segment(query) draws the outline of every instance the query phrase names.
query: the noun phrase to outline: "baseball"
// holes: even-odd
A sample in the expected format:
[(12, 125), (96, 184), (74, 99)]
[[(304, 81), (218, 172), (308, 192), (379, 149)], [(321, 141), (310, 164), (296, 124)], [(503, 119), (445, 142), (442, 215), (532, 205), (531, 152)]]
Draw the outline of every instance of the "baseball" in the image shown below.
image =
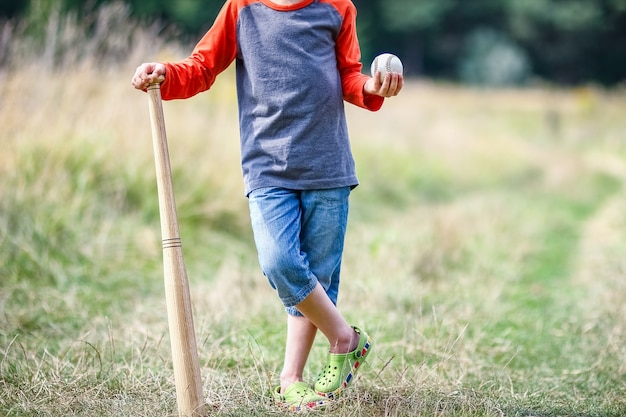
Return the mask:
[(396, 56), (392, 54), (388, 53), (384, 53), (377, 56), (373, 61), (371, 67), (371, 74), (373, 78), (378, 70), (381, 74), (381, 83), (387, 74), (388, 73), (396, 73), (403, 74), (403, 66), (401, 60)]

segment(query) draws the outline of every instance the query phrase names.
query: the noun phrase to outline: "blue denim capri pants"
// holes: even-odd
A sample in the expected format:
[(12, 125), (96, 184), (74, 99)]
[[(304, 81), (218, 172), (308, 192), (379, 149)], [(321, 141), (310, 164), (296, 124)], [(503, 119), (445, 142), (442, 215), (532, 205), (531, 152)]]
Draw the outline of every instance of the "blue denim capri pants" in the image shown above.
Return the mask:
[(304, 300), (312, 291), (319, 282), (336, 306), (340, 277), (340, 270), (347, 223), (350, 187), (316, 190), (293, 190), (282, 188), (268, 187), (254, 190), (249, 195), (250, 216), (260, 265), (271, 286), (276, 290), (289, 315), (302, 316), (295, 306)]

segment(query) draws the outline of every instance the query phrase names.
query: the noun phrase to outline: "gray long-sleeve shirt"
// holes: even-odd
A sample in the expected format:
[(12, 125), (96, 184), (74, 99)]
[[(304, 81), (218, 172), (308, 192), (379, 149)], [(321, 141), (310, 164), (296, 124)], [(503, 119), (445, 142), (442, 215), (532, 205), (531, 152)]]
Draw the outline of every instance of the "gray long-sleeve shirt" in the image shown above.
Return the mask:
[(260, 187), (281, 187), (299, 190), (356, 186), (358, 182), (350, 146), (344, 108), (344, 99), (369, 110), (379, 110), (384, 99), (363, 93), (363, 85), (368, 78), (361, 73), (360, 55), (355, 27), (356, 10), (349, 0), (305, 0), (292, 6), (279, 6), (268, 0), (233, 0), (226, 3), (214, 25), (198, 44), (190, 58), (175, 64), (167, 64), (166, 81), (161, 89), (165, 99), (187, 97), (209, 88), (218, 74), (235, 59), (239, 112), (242, 167), (246, 194)]

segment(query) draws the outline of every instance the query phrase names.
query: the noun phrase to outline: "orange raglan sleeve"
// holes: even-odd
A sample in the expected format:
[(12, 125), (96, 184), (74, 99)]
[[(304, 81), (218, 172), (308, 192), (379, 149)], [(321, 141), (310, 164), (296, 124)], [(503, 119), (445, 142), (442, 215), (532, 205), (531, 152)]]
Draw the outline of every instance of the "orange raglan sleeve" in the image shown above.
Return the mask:
[(365, 83), (369, 77), (361, 72), (362, 68), (360, 47), (358, 41), (356, 27), (356, 16), (357, 12), (355, 7), (350, 0), (346, 7), (341, 10), (343, 17), (343, 25), (336, 42), (336, 51), (338, 62), (338, 68), (341, 76), (344, 100), (360, 107), (373, 111), (379, 110), (382, 106), (384, 101), (383, 97), (378, 96), (365, 93), (363, 88)]
[(198, 43), (189, 57), (179, 62), (166, 62), (166, 77), (161, 86), (161, 93), (164, 100), (189, 98), (210, 88), (218, 75), (232, 63), (236, 56), (237, 50), (236, 27), (238, 15), (237, 7), (232, 1), (228, 0), (222, 8), (213, 25)]

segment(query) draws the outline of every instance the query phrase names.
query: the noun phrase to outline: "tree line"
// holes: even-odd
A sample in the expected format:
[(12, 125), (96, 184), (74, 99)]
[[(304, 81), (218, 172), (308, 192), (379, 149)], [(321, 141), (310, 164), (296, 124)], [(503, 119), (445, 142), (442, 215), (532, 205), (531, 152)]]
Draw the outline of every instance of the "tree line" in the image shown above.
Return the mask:
[[(486, 85), (519, 85), (538, 80), (567, 85), (593, 83), (611, 86), (626, 81), (626, 0), (353, 0), (358, 10), (358, 27), (364, 62), (368, 62), (379, 52), (393, 52), (402, 58), (408, 75), (418, 76)], [(124, 0), (129, 6), (133, 18), (145, 23), (155, 19), (178, 28), (178, 35), (191, 44), (209, 28), (222, 5), (224, 0)], [(0, 19), (18, 19), (33, 13), (44, 14), (54, 9), (86, 15), (110, 0), (0, 0)]]

